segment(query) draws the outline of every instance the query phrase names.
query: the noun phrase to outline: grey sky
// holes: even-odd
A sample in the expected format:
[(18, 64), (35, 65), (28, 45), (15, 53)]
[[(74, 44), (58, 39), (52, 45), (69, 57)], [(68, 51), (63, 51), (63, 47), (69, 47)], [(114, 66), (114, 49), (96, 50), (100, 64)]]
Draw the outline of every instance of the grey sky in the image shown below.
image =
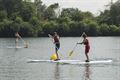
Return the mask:
[[(82, 11), (89, 11), (96, 15), (100, 14), (99, 13), (99, 11), (103, 11), (106, 7), (104, 6), (108, 4), (112, 1), (110, 0), (42, 0), (43, 4), (49, 5), (55, 3), (59, 3), (61, 9), (62, 8), (77, 8)], [(113, 2), (116, 2), (118, 0), (113, 0)]]

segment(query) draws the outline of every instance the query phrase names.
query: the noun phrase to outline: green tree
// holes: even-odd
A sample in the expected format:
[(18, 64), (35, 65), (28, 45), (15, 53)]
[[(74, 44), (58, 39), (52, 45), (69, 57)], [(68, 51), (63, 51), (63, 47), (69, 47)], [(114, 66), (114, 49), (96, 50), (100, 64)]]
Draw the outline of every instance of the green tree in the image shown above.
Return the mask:
[(81, 22), (77, 22), (73, 21), (69, 23), (69, 30), (70, 28), (69, 33), (70, 35), (68, 36), (80, 36), (80, 33), (81, 35), (84, 30), (84, 27)]
[(83, 15), (82, 12), (77, 9), (71, 8), (65, 8), (67, 9), (63, 9), (63, 11), (61, 13), (61, 17), (68, 17), (72, 20), (77, 21), (81, 21), (83, 19)]
[(116, 36), (120, 36), (120, 26), (119, 26), (116, 32), (117, 32)]
[(57, 30), (57, 32), (63, 36), (68, 36), (69, 27), (67, 23), (63, 22), (64, 23), (59, 24)]
[(34, 36), (38, 36), (38, 31), (41, 32), (42, 30), (42, 26), (41, 28), (40, 22), (37, 17), (32, 17), (29, 22), (31, 24), (34, 31), (33, 35), (34, 33)]
[(21, 17), (16, 17), (16, 19), (12, 22), (11, 27), (15, 33), (17, 30), (19, 32), (21, 27), (23, 26), (21, 24), (23, 21)]
[(23, 3), (22, 8), (21, 6), (19, 15), (22, 17), (23, 21), (29, 21), (31, 17), (36, 16), (36, 12), (35, 5), (32, 3), (26, 2), (28, 3)]
[(20, 6), (21, 8), (22, 0), (0, 0), (0, 6), (1, 4), (0, 8), (1, 10), (5, 10), (7, 12), (8, 16), (9, 17), (10, 17), (12, 13), (19, 11)]
[(103, 36), (108, 36), (109, 34), (109, 26), (106, 24), (101, 24), (99, 28), (99, 31), (102, 33), (99, 33)]
[(8, 37), (13, 36), (14, 31), (13, 30), (12, 25), (11, 27), (12, 21), (5, 19), (1, 22), (0, 23), (0, 28), (1, 32), (0, 30), (0, 36), (3, 37)]
[(120, 8), (119, 4), (120, 6), (120, 1), (118, 0), (118, 1), (110, 6), (110, 10), (105, 10), (103, 13), (102, 11), (100, 15), (97, 19), (100, 24), (107, 23), (109, 25), (117, 25), (117, 27), (120, 23), (119, 20), (120, 22)]
[(58, 7), (59, 6), (58, 3), (54, 3), (56, 4), (53, 4), (46, 8), (48, 9), (45, 9), (44, 14), (44, 19), (47, 20), (53, 20), (57, 18), (55, 11)]
[(117, 34), (118, 27), (114, 25), (110, 25), (109, 27), (110, 35), (113, 36), (117, 35), (118, 33)]
[(56, 31), (57, 29), (58, 24), (57, 23), (53, 21), (48, 21), (50, 22), (45, 22), (43, 26), (43, 31), (45, 36), (46, 36), (50, 33), (52, 33)]
[(119, 20), (120, 22), (120, 1), (117, 1), (116, 3), (111, 6), (110, 11), (111, 23), (115, 25), (119, 25), (120, 24)]
[(30, 36), (34, 36), (34, 30), (32, 28), (33, 26), (28, 22), (22, 22), (21, 24), (22, 28), (21, 26), (19, 33), (20, 31), (21, 36), (29, 37)]
[(7, 12), (5, 11), (0, 11), (0, 21), (4, 21), (2, 20), (7, 19)]

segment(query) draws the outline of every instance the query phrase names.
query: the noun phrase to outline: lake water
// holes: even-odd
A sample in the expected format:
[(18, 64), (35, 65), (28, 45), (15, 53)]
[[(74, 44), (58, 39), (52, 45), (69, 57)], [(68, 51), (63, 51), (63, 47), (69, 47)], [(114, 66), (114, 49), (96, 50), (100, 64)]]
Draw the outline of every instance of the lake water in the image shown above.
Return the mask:
[[(0, 80), (120, 80), (120, 37), (88, 37), (90, 44), (91, 47), (89, 55), (90, 56), (90, 60), (101, 60), (112, 59), (113, 61), (112, 63), (106, 64), (99, 64), (79, 65), (71, 65), (67, 64), (63, 65), (64, 64), (48, 63), (28, 63), (27, 61), (32, 59), (33, 60), (40, 59), (44, 60), (48, 60), (53, 53), (55, 52), (54, 50), (54, 46), (50, 38), (46, 38), (40, 37), (42, 38), (22, 38), (29, 43), (29, 47), (27, 48), (17, 48), (19, 49), (14, 48), (15, 44), (15, 39), (13, 38), (0, 38)], [(82, 40), (78, 37), (61, 37), (60, 41), (61, 43), (61, 47), (59, 51), (59, 56), (60, 54), (61, 59), (68, 59), (79, 60), (84, 61), (85, 59), (84, 50), (84, 46), (82, 45), (78, 45), (75, 50), (73, 54), (70, 58), (67, 58), (67, 57), (69, 53), (73, 48), (78, 41), (80, 41)], [(19, 46), (23, 46), (23, 41), (21, 40), (19, 40)]]

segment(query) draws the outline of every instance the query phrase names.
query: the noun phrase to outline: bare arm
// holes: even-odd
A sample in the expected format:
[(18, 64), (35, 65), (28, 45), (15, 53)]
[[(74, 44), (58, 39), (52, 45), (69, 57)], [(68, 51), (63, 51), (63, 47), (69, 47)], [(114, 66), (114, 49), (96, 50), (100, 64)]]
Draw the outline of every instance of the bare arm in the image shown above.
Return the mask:
[(76, 44), (84, 44), (85, 40), (85, 38), (82, 42)]
[(51, 38), (52, 38), (54, 37), (50, 34), (47, 35)]

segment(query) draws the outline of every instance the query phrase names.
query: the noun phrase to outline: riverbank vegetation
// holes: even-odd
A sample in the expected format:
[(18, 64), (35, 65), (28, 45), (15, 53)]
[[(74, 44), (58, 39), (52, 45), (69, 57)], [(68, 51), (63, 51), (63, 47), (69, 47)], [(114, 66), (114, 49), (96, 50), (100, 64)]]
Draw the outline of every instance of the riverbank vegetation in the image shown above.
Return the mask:
[(65, 8), (61, 10), (58, 3), (55, 3), (51, 5), (47, 6), (43, 4), (41, 0), (35, 0), (35, 2), (31, 2), (28, 0), (0, 0), (0, 37), (14, 37), (14, 33), (17, 31), (19, 32), (21, 36), (28, 37), (36, 37), (47, 36), (48, 33), (52, 33), (55, 31), (59, 33), (61, 37), (62, 36), (79, 36), (83, 33), (81, 32), (85, 32), (90, 36), (120, 36), (120, 0), (114, 3), (109, 6), (109, 9), (104, 10), (103, 13), (101, 10), (100, 15), (96, 16), (95, 16), (90, 12), (83, 12), (80, 10), (76, 8)]

